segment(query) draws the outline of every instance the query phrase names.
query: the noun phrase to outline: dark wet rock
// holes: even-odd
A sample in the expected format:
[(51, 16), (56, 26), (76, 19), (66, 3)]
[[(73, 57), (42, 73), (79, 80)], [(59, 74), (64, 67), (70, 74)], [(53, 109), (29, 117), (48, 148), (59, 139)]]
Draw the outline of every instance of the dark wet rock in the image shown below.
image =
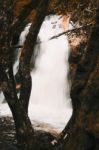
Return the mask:
[[(15, 133), (15, 128), (13, 119), (10, 117), (4, 117), (0, 118), (0, 150), (21, 150), (17, 147), (17, 143)], [(56, 145), (52, 145), (51, 143), (55, 138), (56, 137), (52, 134), (48, 132), (46, 132), (42, 130), (35, 130), (34, 139), (34, 143), (33, 150), (63, 150), (63, 146), (62, 144)]]
[(4, 143), (0, 144), (0, 150), (21, 150), (15, 146), (10, 144), (4, 144), (6, 143), (2, 144)]

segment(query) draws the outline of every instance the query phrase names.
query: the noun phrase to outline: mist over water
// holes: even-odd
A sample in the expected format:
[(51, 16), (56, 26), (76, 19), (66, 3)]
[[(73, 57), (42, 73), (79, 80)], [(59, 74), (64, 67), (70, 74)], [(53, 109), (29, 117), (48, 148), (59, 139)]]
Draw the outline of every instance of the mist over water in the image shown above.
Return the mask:
[[(69, 63), (68, 65), (69, 50), (69, 46), (67, 36), (65, 35), (62, 36), (52, 40), (48, 40), (53, 36), (56, 35), (64, 31), (63, 27), (62, 26), (62, 21), (63, 17), (53, 15), (51, 16), (47, 16), (41, 27), (39, 34), (38, 33), (37, 43), (35, 47), (35, 54), (34, 54), (36, 58), (35, 61), (35, 67), (32, 71), (31, 73), (32, 79), (32, 88), (29, 106), (29, 115), (31, 119), (31, 120), (35, 120), (39, 122), (47, 123), (54, 127), (59, 129), (62, 130), (70, 118), (70, 117), (72, 113), (72, 109), (70, 95), (70, 87), (68, 79)], [(19, 42), (21, 46), (24, 43), (26, 36), (29, 30), (29, 28), (31, 24), (28, 24), (28, 25), (25, 29), (21, 34)], [(18, 60), (17, 60), (14, 66), (14, 72), (16, 72), (18, 64)], [(4, 109), (0, 108), (1, 115), (2, 114), (8, 115), (7, 114), (7, 113), (3, 111)], [(18, 52), (18, 56), (19, 58), (19, 54)], [(3, 103), (3, 107), (5, 107)], [(34, 59), (34, 57), (31, 58)]]

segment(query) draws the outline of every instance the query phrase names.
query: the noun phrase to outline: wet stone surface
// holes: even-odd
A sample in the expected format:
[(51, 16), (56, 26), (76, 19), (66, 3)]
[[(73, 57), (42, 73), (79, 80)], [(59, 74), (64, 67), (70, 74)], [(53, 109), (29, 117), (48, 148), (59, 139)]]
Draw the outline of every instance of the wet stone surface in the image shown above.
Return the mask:
[[(19, 150), (18, 146), (17, 148), (17, 143), (15, 135), (15, 128), (13, 119), (10, 117), (3, 117), (1, 118), (0, 119), (0, 150)], [(51, 141), (52, 141), (56, 138), (54, 137), (57, 136), (57, 133), (54, 132), (53, 134), (45, 131), (39, 130), (35, 130), (34, 138), (37, 143), (41, 145), (41, 149), (39, 150), (63, 150), (63, 146), (62, 145), (52, 146)]]

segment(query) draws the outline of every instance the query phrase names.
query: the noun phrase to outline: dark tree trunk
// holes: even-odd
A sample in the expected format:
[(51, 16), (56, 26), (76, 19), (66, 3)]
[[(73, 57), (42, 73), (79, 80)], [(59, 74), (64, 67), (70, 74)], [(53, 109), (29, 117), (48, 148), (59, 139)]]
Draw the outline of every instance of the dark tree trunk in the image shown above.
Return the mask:
[(33, 134), (34, 132), (30, 121), (27, 114), (26, 115), (25, 110), (22, 104), (19, 100), (16, 93), (15, 82), (14, 78), (13, 73), (12, 65), (9, 66), (8, 71), (8, 72), (5, 71), (3, 66), (1, 64), (0, 67), (0, 71), (2, 74), (2, 76), (0, 76), (1, 86), (5, 88), (2, 88), (3, 92), (9, 106), (13, 116), (15, 123), (16, 131), (16, 135), (18, 142), (19, 146), (20, 145), (26, 149), (26, 150), (30, 148), (33, 143)]
[(44, 0), (46, 1), (41, 1), (35, 13), (35, 16), (34, 16), (32, 24), (29, 31), (29, 34), (28, 34), (23, 48), (22, 51), (20, 58), (19, 72), (21, 81), (21, 84), (20, 99), (23, 104), (24, 108), (26, 111), (27, 112), (28, 112), (29, 96), (30, 98), (31, 88), (31, 83), (30, 68), (30, 64), (32, 56), (34, 52), (34, 49), (38, 33), (40, 29), (42, 23), (45, 17), (48, 3), (48, 0)]
[[(46, 14), (46, 10), (48, 5), (49, 0), (43, 0), (37, 5), (38, 1), (30, 7), (29, 8), (30, 4), (26, 6), (26, 10), (25, 16), (23, 16), (25, 11), (25, 10), (21, 11), (23, 12), (15, 22), (12, 22), (13, 18), (9, 19), (12, 15), (12, 8), (10, 14), (7, 14), (6, 11), (7, 3), (6, 5), (3, 1), (4, 9), (2, 15), (4, 15), (4, 17), (2, 21), (3, 27), (2, 25), (3, 31), (0, 37), (3, 39), (0, 44), (0, 61), (0, 85), (2, 92), (3, 90), (4, 95), (12, 113), (15, 123), (16, 131), (16, 135), (18, 143), (23, 150), (31, 150), (33, 149), (34, 141), (33, 134), (35, 134), (28, 116), (28, 106), (31, 90), (31, 83), (30, 68), (30, 64), (32, 53), (33, 53), (36, 40), (40, 27), (43, 21)], [(28, 14), (35, 5), (35, 15), (33, 18), (32, 26), (31, 27), (24, 46), (22, 50), (22, 52), (20, 60), (20, 65), (19, 72), (21, 81), (21, 85), (20, 96), (18, 99), (16, 88), (16, 84), (14, 75), (13, 70), (13, 50), (14, 52), (13, 46), (11, 49), (11, 42), (13, 38), (14, 32), (14, 30), (17, 31), (19, 27), (21, 20), (23, 21)]]
[(73, 107), (73, 115), (74, 119), (69, 124), (68, 129), (67, 127), (64, 137), (67, 133), (67, 135), (64, 141), (65, 143), (65, 150), (98, 150), (99, 148), (99, 43), (99, 16), (99, 8), (97, 12), (96, 22), (92, 29), (91, 35), (89, 41), (87, 49), (85, 54), (79, 63), (77, 67), (77, 69), (75, 77), (72, 84), (71, 91), (71, 95)]

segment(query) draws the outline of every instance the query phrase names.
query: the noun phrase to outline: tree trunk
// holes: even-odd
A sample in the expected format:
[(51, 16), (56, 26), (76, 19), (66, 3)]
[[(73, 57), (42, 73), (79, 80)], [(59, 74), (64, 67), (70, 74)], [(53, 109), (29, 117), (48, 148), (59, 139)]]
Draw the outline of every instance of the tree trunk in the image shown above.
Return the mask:
[(21, 84), (20, 99), (23, 104), (24, 108), (26, 111), (27, 112), (28, 112), (29, 96), (30, 98), (31, 88), (31, 83), (30, 68), (30, 64), (32, 56), (34, 52), (35, 45), (37, 37), (38, 34), (42, 23), (46, 15), (47, 8), (48, 4), (48, 0), (42, 1), (44, 0), (42, 0), (39, 5), (35, 13), (35, 16), (34, 16), (32, 24), (30, 28), (29, 33), (26, 38), (26, 40), (24, 44), (20, 58), (19, 72), (21, 81)]
[(73, 116), (75, 116), (71, 126), (69, 127), (69, 131), (67, 132), (67, 136), (65, 140), (65, 150), (98, 150), (99, 148), (99, 92), (99, 45), (99, 16), (99, 10), (98, 8), (96, 20), (96, 24), (93, 26), (91, 36), (89, 40), (89, 42), (86, 53), (78, 65), (76, 73), (74, 80), (72, 84), (71, 91), (71, 95), (73, 106), (73, 112), (74, 110)]
[[(35, 134), (28, 116), (28, 106), (31, 90), (31, 84), (30, 67), (30, 63), (36, 40), (40, 27), (43, 21), (46, 14), (46, 10), (48, 5), (49, 0), (41, 0), (36, 7), (35, 11), (36, 11), (35, 15), (33, 19), (32, 25), (31, 27), (24, 46), (22, 50), (22, 54), (20, 60), (20, 67), (19, 71), (21, 79), (21, 87), (20, 96), (18, 99), (16, 88), (16, 84), (14, 75), (13, 70), (13, 53), (14, 49), (10, 47), (11, 41), (13, 38), (13, 34), (15, 34), (11, 31), (17, 31), (21, 21), (20, 18), (22, 19), (22, 22), (28, 14), (32, 8), (33, 7), (30, 7), (26, 6), (26, 12), (24, 16), (25, 9), (23, 12), (16, 21), (11, 24), (11, 21), (14, 19), (9, 20), (10, 16), (7, 17), (5, 6), (7, 7), (4, 2), (4, 9), (1, 13), (6, 17), (4, 17), (2, 22), (3, 26), (3, 31), (1, 36), (0, 34), (0, 38), (4, 39), (1, 44), (0, 47), (0, 61), (0, 80), (1, 86), (0, 84), (1, 89), (3, 92), (6, 100), (9, 106), (13, 116), (15, 123), (17, 142), (18, 140), (18, 145), (24, 150), (31, 150), (33, 149), (34, 141), (33, 134)], [(11, 14), (9, 15), (12, 15), (12, 10), (11, 8)], [(2, 53), (3, 51), (3, 55), (2, 57)]]
[(24, 108), (22, 104), (18, 99), (16, 92), (15, 86), (15, 82), (13, 74), (12, 66), (9, 66), (8, 72), (6, 74), (6, 71), (5, 71), (3, 66), (1, 64), (0, 67), (0, 71), (2, 74), (2, 76), (0, 76), (0, 80), (2, 84), (1, 84), (3, 88), (2, 88), (4, 95), (11, 110), (15, 123), (16, 130), (16, 134), (18, 142), (18, 144), (22, 146), (23, 147), (27, 150), (27, 148), (29, 149), (33, 143), (33, 134), (34, 132), (30, 121), (27, 114), (25, 112)]

